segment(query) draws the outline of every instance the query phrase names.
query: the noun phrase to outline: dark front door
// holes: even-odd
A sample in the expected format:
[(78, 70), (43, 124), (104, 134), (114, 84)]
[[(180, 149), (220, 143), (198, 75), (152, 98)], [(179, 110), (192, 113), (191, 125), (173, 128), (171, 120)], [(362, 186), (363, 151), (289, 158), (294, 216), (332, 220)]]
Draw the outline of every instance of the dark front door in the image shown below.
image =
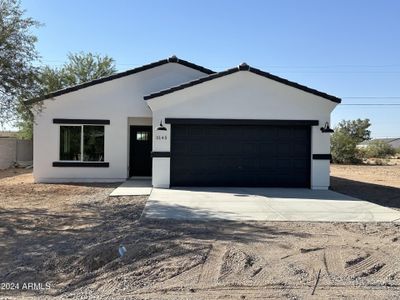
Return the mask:
[(172, 125), (171, 156), (171, 185), (180, 186), (248, 186), (271, 187), (310, 187), (310, 173), (311, 155), (310, 151), (311, 139), (310, 134), (312, 129), (308, 126), (251, 126), (241, 125), (237, 126), (223, 125)]
[(152, 126), (130, 126), (130, 167), (129, 176), (151, 176), (152, 172), (152, 160), (151, 156), (152, 146)]

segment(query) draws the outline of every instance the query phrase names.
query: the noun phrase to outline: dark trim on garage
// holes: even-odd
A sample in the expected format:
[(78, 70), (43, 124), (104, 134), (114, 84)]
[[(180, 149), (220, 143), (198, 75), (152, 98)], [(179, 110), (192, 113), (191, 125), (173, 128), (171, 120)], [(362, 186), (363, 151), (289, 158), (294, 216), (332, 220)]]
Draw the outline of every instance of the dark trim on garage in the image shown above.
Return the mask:
[(108, 125), (110, 124), (110, 120), (92, 119), (71, 119), (55, 118), (54, 120), (53, 118), (53, 123), (58, 124), (87, 124), (104, 125)]
[(175, 124), (198, 125), (263, 125), (286, 126), (319, 126), (319, 120), (266, 120), (244, 119), (207, 119), (173, 118), (166, 118), (164, 123), (171, 124)]
[(147, 100), (158, 97), (175, 92), (181, 90), (215, 79), (235, 73), (241, 71), (247, 71), (261, 76), (278, 82), (292, 87), (315, 95), (337, 103), (341, 103), (341, 99), (337, 97), (328, 94), (308, 87), (288, 80), (250, 66), (244, 63), (237, 67), (229, 69), (225, 71), (214, 73), (206, 77), (201, 78), (173, 87), (163, 90), (144, 96), (144, 100)]
[(151, 157), (156, 158), (167, 158), (171, 157), (171, 152), (152, 152), (151, 155)]
[(25, 101), (26, 104), (32, 104), (48, 99), (79, 90), (88, 87), (123, 77), (138, 73), (147, 70), (169, 63), (177, 63), (182, 65), (196, 70), (209, 75), (215, 73), (214, 71), (187, 61), (180, 59), (173, 55), (172, 57), (155, 62), (145, 65), (129, 70), (115, 74), (90, 81), (60, 90), (56, 91), (50, 93), (37, 98)]
[(330, 160), (332, 159), (332, 155), (330, 154), (313, 154), (312, 157), (314, 160)]
[(53, 162), (53, 167), (87, 167), (104, 168), (108, 168), (109, 166), (109, 162), (72, 162), (56, 161), (58, 162)]

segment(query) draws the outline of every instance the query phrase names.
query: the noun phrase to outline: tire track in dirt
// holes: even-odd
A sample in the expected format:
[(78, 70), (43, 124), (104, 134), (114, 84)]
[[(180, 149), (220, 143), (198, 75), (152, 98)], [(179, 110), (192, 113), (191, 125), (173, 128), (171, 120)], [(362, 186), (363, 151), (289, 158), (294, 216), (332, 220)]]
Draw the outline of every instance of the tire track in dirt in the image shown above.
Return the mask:
[(218, 283), (218, 279), (220, 274), (220, 270), (222, 262), (222, 258), (227, 250), (227, 245), (221, 243), (215, 242), (212, 247), (205, 261), (202, 265), (201, 271), (198, 282), (199, 286), (206, 286), (215, 285)]
[(375, 277), (381, 278), (381, 272), (386, 265), (386, 261), (383, 253), (379, 252), (367, 257), (359, 262), (353, 265), (346, 268), (346, 272), (353, 278), (366, 277), (374, 276)]
[(381, 259), (381, 264), (385, 264), (384, 265), (379, 271), (374, 274), (372, 274), (376, 277), (383, 279), (394, 279), (394, 277), (399, 276), (400, 272), (400, 261), (399, 257), (391, 255), (390, 254), (383, 251), (382, 250)]
[(241, 276), (242, 283), (250, 283), (256, 285), (262, 285), (269, 281), (269, 277), (270, 271), (268, 271), (267, 262), (263, 255), (267, 250), (265, 244), (257, 242), (251, 242), (253, 243), (240, 244), (239, 250), (246, 254), (251, 260), (251, 265), (247, 263), (247, 270), (242, 270), (244, 271)]
[[(155, 284), (143, 289), (143, 291), (150, 290), (159, 290), (170, 289), (181, 288), (191, 286), (195, 286), (198, 281), (199, 283), (199, 278), (202, 271), (204, 262), (202, 262), (193, 266), (174, 276), (161, 282)], [(213, 248), (211, 244), (208, 246), (208, 250), (205, 255), (204, 261), (206, 261), (210, 254)]]
[(329, 248), (324, 250), (324, 266), (328, 275), (329, 276), (333, 275), (331, 274), (339, 275), (344, 273), (344, 262), (342, 261), (341, 250), (340, 248)]

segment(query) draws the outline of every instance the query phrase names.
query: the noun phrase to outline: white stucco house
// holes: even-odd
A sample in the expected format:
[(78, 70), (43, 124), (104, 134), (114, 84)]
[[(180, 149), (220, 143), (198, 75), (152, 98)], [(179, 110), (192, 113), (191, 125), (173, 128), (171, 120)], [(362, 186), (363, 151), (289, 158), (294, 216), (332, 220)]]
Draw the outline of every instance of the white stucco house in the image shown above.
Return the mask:
[(33, 105), (40, 102), (43, 108), (35, 114), (34, 137), (34, 178), (36, 182), (78, 182), (87, 181), (100, 182), (123, 181), (131, 177), (151, 177), (153, 186), (157, 187), (184, 186), (255, 186), (278, 187), (306, 187), (314, 189), (327, 189), (329, 185), (330, 141), (329, 127), (331, 111), (342, 101), (338, 98), (287, 80), (244, 64), (222, 72), (217, 72), (174, 57), (120, 73), (51, 93), (45, 97), (28, 101)]

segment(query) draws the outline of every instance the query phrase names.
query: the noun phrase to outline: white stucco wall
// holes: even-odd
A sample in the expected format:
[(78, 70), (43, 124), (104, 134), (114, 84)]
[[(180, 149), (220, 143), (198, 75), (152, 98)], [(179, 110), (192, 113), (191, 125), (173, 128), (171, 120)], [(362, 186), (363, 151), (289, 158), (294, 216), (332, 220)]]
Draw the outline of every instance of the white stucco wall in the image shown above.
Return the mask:
[[(129, 125), (147, 125), (152, 123), (148, 121), (152, 116), (151, 111), (143, 99), (144, 95), (154, 92), (198, 78), (205, 76), (206, 74), (176, 63), (169, 63), (145, 71), (85, 88), (44, 101), (42, 111), (35, 115), (34, 136), (34, 178), (36, 182), (90, 181), (121, 181), (126, 179), (128, 175), (129, 139)], [(110, 120), (110, 125), (105, 125), (105, 161), (110, 163), (108, 168), (66, 167), (53, 167), (52, 163), (59, 160), (59, 130), (60, 124), (53, 124), (53, 118), (80, 119), (103, 119)]]
[[(157, 126), (160, 121), (166, 118), (198, 118), (221, 119), (267, 119), (298, 120), (318, 120), (320, 125), (312, 127), (312, 150), (312, 154), (330, 154), (330, 134), (320, 132), (320, 128), (326, 122), (330, 122), (330, 114), (337, 104), (333, 102), (323, 98), (246, 71), (241, 71), (169, 94), (147, 101), (153, 112), (153, 129)], [(312, 160), (311, 167), (311, 188), (316, 189), (327, 189), (329, 185), (329, 160)], [(169, 187), (169, 158), (153, 158), (153, 185), (157, 187)], [(153, 151), (170, 151), (170, 139), (171, 127), (166, 123), (167, 131), (161, 133), (166, 135), (166, 139), (153, 139)], [(154, 136), (160, 133), (154, 132)]]

